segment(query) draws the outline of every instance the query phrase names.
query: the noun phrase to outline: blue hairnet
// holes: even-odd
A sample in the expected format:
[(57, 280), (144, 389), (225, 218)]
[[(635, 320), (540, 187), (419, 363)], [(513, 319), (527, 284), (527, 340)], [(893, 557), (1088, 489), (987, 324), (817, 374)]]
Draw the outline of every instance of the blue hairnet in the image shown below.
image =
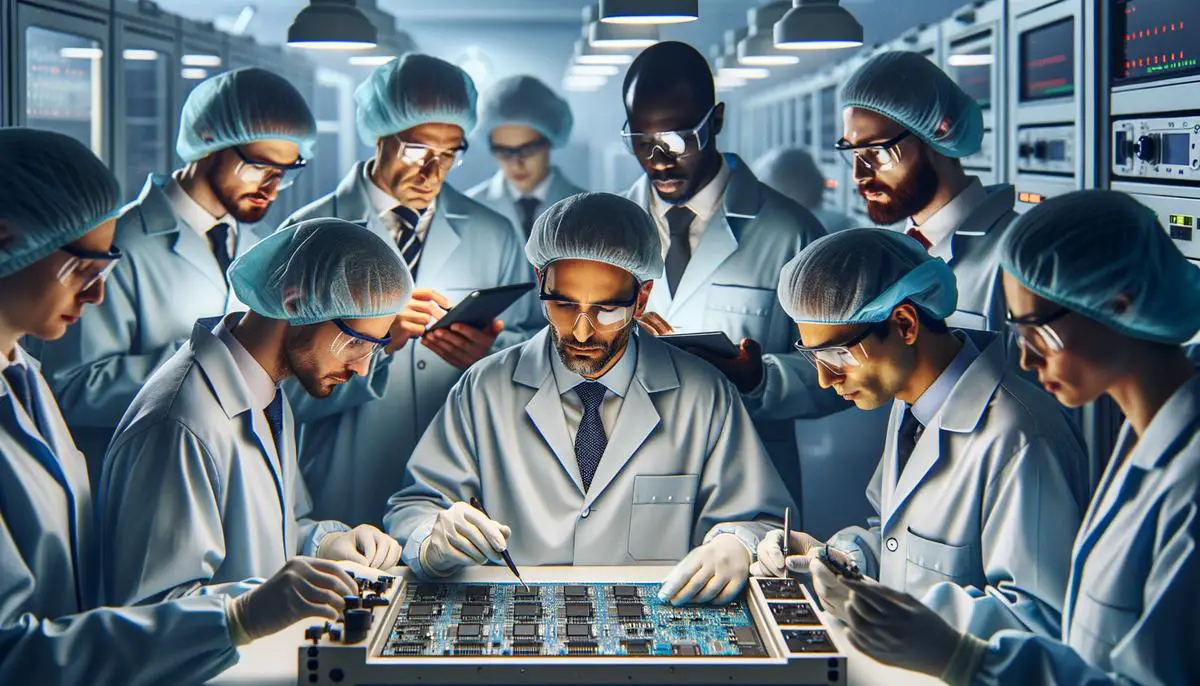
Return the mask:
[(16, 273), (86, 234), (100, 224), (116, 215), (121, 203), (118, 181), (101, 160), (79, 141), (58, 133), (26, 128), (0, 128), (0, 278)]
[(261, 241), (233, 262), (229, 269), (229, 277), (236, 296), (253, 311), (271, 319), (285, 320), (295, 326), (334, 320), (379, 317), (399, 313), (410, 298), (414, 286), (410, 272), (397, 251), (374, 233), (357, 224), (334, 218), (316, 218), (282, 229)]
[(183, 107), (176, 151), (185, 162), (195, 161), (221, 150), (262, 140), (282, 140), (294, 143), (299, 147), (301, 157), (308, 159), (312, 157), (317, 135), (317, 126), (313, 115), (302, 95), (283, 77), (260, 68), (245, 68), (220, 74), (203, 81), (189, 95)]
[[(1035, 294), (1090, 317), (1128, 336), (1175, 345), (1189, 340), (1200, 328), (1200, 270), (1188, 262), (1159, 223), (1155, 212), (1123, 193), (1104, 190), (1086, 190), (1050, 198), (1019, 217), (1005, 232), (1001, 263), (1004, 269)], [(1132, 299), (1124, 312), (1113, 311), (1114, 300), (1121, 295)]]
[(640, 283), (660, 278), (664, 270), (661, 241), (658, 231), (651, 217), (637, 204), (625, 198), (607, 193), (584, 193), (569, 197), (556, 203), (539, 216), (535, 222), (525, 249), (529, 261), (539, 270), (558, 260), (573, 259), (601, 262), (630, 272)]
[(459, 67), (432, 56), (416, 53), (408, 53), (375, 69), (354, 93), (358, 133), (364, 144), (373, 147), (378, 139), (399, 133), (426, 123), (440, 123), (458, 125), (467, 135), (475, 128), (477, 91), (469, 75)]
[(499, 126), (516, 124), (532, 128), (549, 141), (554, 148), (563, 147), (569, 140), (573, 125), (573, 117), (569, 104), (541, 81), (531, 76), (515, 76), (499, 81), (481, 97), (479, 105), (479, 128), (488, 135)]
[(888, 319), (896, 306), (908, 301), (934, 319), (943, 320), (957, 308), (957, 289), (954, 274), (945, 262), (928, 254), (919, 242), (901, 233), (885, 229), (855, 228), (828, 235), (813, 242), (782, 268), (778, 289), (778, 297), (784, 310), (798, 323), (842, 324), (883, 322)]
[(882, 53), (866, 61), (841, 88), (842, 108), (856, 107), (876, 112), (900, 124), (939, 153), (952, 158), (960, 158), (976, 154), (981, 148), (983, 133), (983, 118), (980, 106), (947, 75), (927, 58), (916, 52), (895, 51)]
[(825, 177), (817, 167), (812, 157), (806, 150), (799, 148), (788, 148), (769, 151), (758, 159), (752, 166), (755, 174), (760, 181), (809, 210), (819, 209), (823, 203), (825, 183)]

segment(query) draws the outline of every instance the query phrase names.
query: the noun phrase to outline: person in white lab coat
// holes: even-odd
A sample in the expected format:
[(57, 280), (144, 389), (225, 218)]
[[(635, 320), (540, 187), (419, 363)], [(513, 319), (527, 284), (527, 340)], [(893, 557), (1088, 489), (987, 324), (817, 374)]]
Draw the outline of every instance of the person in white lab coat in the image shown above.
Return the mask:
[(97, 606), (93, 505), (86, 464), (37, 365), (18, 342), (23, 336), (55, 340), (104, 298), (105, 279), (122, 255), (113, 241), (119, 196), (116, 178), (84, 145), (59, 133), (14, 128), (0, 130), (0, 283), (0, 683), (79, 684), (134, 686), (207, 680), (238, 661), (236, 646), (313, 616), (335, 619), (343, 608), (341, 596), (354, 590), (352, 579), (330, 562), (297, 558), (271, 580), (235, 601), (221, 596), (187, 598), (135, 608)]
[(1036, 372), (1041, 383), (1063, 403), (1076, 408), (1107, 393), (1127, 417), (1106, 470), (1073, 545), (1062, 632), (1053, 636), (1004, 630), (986, 642), (958, 632), (910, 595), (825, 576), (850, 592), (846, 608), (851, 642), (878, 660), (937, 676), (952, 684), (1200, 684), (1200, 618), (1195, 597), (1200, 581), (1200, 376), (1180, 346), (1200, 331), (1200, 308), (1186, 306), (1200, 301), (1200, 273), (1171, 242), (1154, 212), (1126, 195), (1110, 191), (1079, 191), (1048, 200), (1021, 217), (1006, 235), (1001, 258), (1011, 326), (1021, 342), (1023, 367)]
[(651, 215), (658, 229), (667, 272), (652, 293), (644, 323), (653, 333), (721, 331), (742, 348), (737, 358), (724, 359), (696, 351), (735, 383), (788, 490), (798, 502), (802, 499), (801, 472), (793, 419), (825, 416), (849, 407), (834, 392), (820, 389), (813, 367), (791, 348), (796, 335), (791, 321), (775, 299), (776, 275), (782, 266), (825, 231), (812, 213), (760, 182), (737, 155), (721, 155), (716, 142), (725, 121), (725, 104), (717, 102), (708, 61), (691, 46), (677, 42), (662, 42), (642, 52), (628, 70), (623, 91), (628, 122), (622, 138), (645, 172), (626, 195)]
[(812, 212), (828, 232), (832, 233), (853, 227), (854, 223), (850, 217), (841, 213), (823, 208), (826, 179), (808, 151), (802, 148), (779, 148), (763, 154), (752, 166), (755, 175), (765, 184)]
[(212, 592), (238, 594), (254, 579), (271, 575), (297, 554), (352, 561), (386, 570), (399, 560), (400, 545), (374, 527), (309, 519), (311, 502), (296, 460), (293, 418), (280, 382), (293, 377), (312, 397), (323, 398), (356, 374), (367, 374), (372, 357), (391, 342), (388, 333), (412, 290), (411, 278), (399, 255), (377, 236), (343, 220), (327, 218), (306, 221), (266, 238), (233, 263), (228, 273), (233, 289), (250, 311), (197, 322), (189, 342), (147, 381), (119, 426), (105, 460), (100, 492), (103, 597), (107, 602), (134, 603)]
[(376, 360), (369, 377), (353, 380), (327, 401), (315, 402), (293, 383), (287, 389), (300, 425), (300, 467), (312, 490), (315, 516), (333, 518), (353, 524), (379, 523), (387, 498), (400, 487), (405, 462), (461, 372), (488, 353), (525, 340), (540, 326), (529, 306), (518, 303), (481, 330), (460, 322), (425, 337), (423, 331), (452, 305), (476, 290), (532, 280), (521, 252), (521, 242), (508, 220), (445, 183), (467, 149), (466, 136), (476, 123), (476, 91), (470, 77), (458, 67), (428, 55), (410, 53), (377, 68), (355, 92), (358, 131), (363, 142), (376, 150), (373, 159), (356, 164), (336, 191), (299, 211), (284, 224), (308, 218), (332, 216), (360, 223), (398, 249), (411, 269), (417, 289), (399, 317), (392, 333), (396, 342), (421, 336), (420, 344), (392, 351)]
[[(948, 330), (944, 320), (954, 309), (957, 296), (953, 271), (940, 259), (929, 256), (918, 242), (897, 232), (875, 228), (846, 230), (817, 241), (786, 266), (780, 276), (778, 298), (797, 323), (803, 351), (817, 368), (821, 382), (864, 409), (892, 403), (887, 444), (866, 494), (881, 518), (877, 525), (845, 528), (831, 539), (830, 546), (848, 555), (869, 578), (920, 597), (941, 581), (954, 582), (974, 601), (951, 613), (962, 628), (986, 637), (1003, 628), (1028, 628), (1053, 636), (1060, 628), (1062, 598), (1069, 575), (1069, 546), (1079, 526), (1091, 489), (1087, 458), (1081, 439), (1053, 398), (1006, 369), (1003, 339), (994, 333)], [(779, 547), (783, 532), (776, 532), (760, 545), (758, 554), (762, 571), (781, 575), (786, 565)], [(795, 533), (791, 541), (791, 567), (805, 568), (824, 546), (807, 533)], [(815, 588), (833, 615), (845, 619), (844, 598), (818, 578)], [(930, 601), (937, 610), (945, 603)]]
[(262, 219), (279, 193), (291, 185), (312, 155), (316, 139), (316, 123), (303, 97), (284, 77), (253, 67), (220, 74), (201, 83), (189, 94), (181, 115), (176, 150), (185, 165), (168, 176), (150, 175), (138, 198), (122, 210), (117, 225), (117, 241), (125, 255), (109, 283), (107, 297), (78, 325), (37, 352), (67, 421), (89, 461), (93, 479), (99, 477), (103, 455), (121, 417), (145, 382), (187, 339), (197, 318), (223, 315), (237, 308), (224, 275), (229, 262), (259, 239), (250, 225)]
[[(661, 587), (660, 597), (671, 602), (729, 602), (744, 585), (757, 541), (791, 504), (732, 385), (705, 362), (639, 331), (635, 323), (664, 267), (654, 222), (632, 202), (609, 194), (582, 194), (556, 203), (536, 221), (525, 252), (538, 273), (548, 327), (528, 342), (490, 357), (471, 368), (455, 387), (410, 460), (403, 488), (391, 499), (384, 525), (405, 545), (404, 562), (422, 578), (441, 578), (464, 566), (498, 561), (507, 549), (517, 565), (607, 565), (680, 562)], [(480, 498), (490, 517), (468, 505), (470, 498)]]
[(952, 267), (958, 284), (957, 310), (948, 320), (951, 326), (980, 330), (1003, 331), (1005, 310), (999, 265), (999, 245), (1004, 229), (1015, 219), (1013, 186), (1006, 184), (984, 187), (978, 178), (965, 174), (959, 159), (979, 152), (983, 140), (983, 117), (978, 103), (924, 55), (900, 51), (877, 54), (861, 66), (842, 87), (843, 137), (834, 144), (852, 168), (857, 191), (865, 200), (869, 218), (882, 227), (907, 220), (906, 231)]

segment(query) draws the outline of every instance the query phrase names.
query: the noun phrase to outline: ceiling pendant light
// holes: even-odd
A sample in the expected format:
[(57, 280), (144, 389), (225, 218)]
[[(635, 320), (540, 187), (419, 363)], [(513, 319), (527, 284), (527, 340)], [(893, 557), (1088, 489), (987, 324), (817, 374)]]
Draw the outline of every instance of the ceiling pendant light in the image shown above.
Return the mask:
[(863, 27), (849, 11), (839, 5), (838, 0), (794, 0), (794, 7), (775, 25), (773, 34), (775, 46), (785, 50), (820, 50), (858, 47), (863, 44)]
[(630, 64), (634, 58), (631, 54), (624, 52), (598, 48), (589, 44), (586, 38), (576, 40), (574, 59), (576, 64), (608, 65), (622, 66)]
[(376, 47), (377, 29), (357, 7), (354, 0), (310, 0), (310, 4), (298, 13), (288, 31), (288, 46), (318, 50), (361, 50)]
[(659, 40), (659, 31), (657, 25), (636, 25), (605, 23), (598, 20), (599, 14), (598, 4), (589, 4), (584, 7), (582, 13), (584, 35), (592, 47), (604, 50), (640, 50), (656, 44)]
[(792, 7), (791, 0), (775, 0), (760, 7), (749, 9), (748, 14), (748, 35), (737, 44), (737, 58), (742, 65), (763, 67), (796, 65), (800, 60), (799, 56), (781, 50), (774, 45), (774, 27)]
[[(760, 67), (750, 67), (739, 64), (736, 55), (731, 55), (724, 45), (713, 45), (710, 51), (714, 76), (717, 80), (727, 83), (767, 78), (771, 74), (768, 69)], [(732, 40), (734, 44), (745, 34), (735, 30), (726, 30), (726, 45)]]
[(599, 17), (601, 22), (619, 24), (673, 24), (694, 21), (699, 18), (699, 0), (599, 0)]

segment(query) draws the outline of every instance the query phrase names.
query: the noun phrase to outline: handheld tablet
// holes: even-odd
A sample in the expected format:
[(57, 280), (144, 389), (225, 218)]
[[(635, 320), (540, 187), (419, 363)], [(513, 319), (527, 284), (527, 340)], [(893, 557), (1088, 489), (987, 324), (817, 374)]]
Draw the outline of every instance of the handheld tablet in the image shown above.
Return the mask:
[(737, 357), (740, 351), (738, 347), (732, 343), (724, 332), (717, 331), (713, 332), (707, 332), (672, 334), (664, 335), (657, 337), (663, 341), (682, 349), (693, 348), (698, 348), (719, 357), (728, 358)]
[(440, 319), (427, 328), (427, 332), (447, 327), (455, 323), (463, 323), (476, 328), (483, 328), (527, 292), (536, 285), (531, 282), (527, 282), (474, 291), (457, 304)]

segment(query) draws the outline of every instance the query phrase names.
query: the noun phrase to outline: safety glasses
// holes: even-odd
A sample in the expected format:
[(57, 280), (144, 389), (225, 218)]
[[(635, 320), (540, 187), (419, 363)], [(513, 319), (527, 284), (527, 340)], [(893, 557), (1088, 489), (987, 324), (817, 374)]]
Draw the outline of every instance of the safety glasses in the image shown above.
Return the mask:
[(624, 124), (621, 134), (626, 149), (640, 159), (651, 160), (656, 151), (671, 159), (678, 159), (697, 152), (705, 148), (711, 140), (711, 118), (715, 110), (715, 104), (694, 129), (653, 133), (630, 132), (628, 120)]
[(843, 375), (848, 368), (859, 366), (863, 363), (853, 354), (853, 349), (857, 346), (863, 359), (870, 359), (861, 341), (887, 323), (871, 324), (859, 334), (844, 343), (817, 347), (805, 347), (799, 340), (794, 343), (794, 348), (805, 356), (815, 367), (824, 366), (827, 370), (836, 375)]
[(299, 175), (303, 172), (307, 165), (307, 160), (300, 158), (290, 164), (279, 164), (250, 158), (245, 155), (240, 148), (235, 146), (233, 149), (240, 161), (234, 172), (239, 179), (247, 183), (262, 188), (274, 186), (278, 190), (283, 190), (293, 185)]
[(546, 150), (550, 147), (550, 142), (543, 138), (540, 138), (523, 145), (514, 147), (503, 146), (495, 144), (491, 144), (490, 149), (494, 157), (501, 162), (511, 162), (524, 161)]
[(116, 245), (113, 245), (108, 252), (97, 252), (84, 250), (70, 246), (64, 246), (59, 249), (69, 257), (58, 270), (57, 280), (64, 285), (77, 288), (79, 292), (85, 292), (106, 279), (112, 272), (123, 255)]
[(605, 333), (615, 332), (627, 326), (632, 322), (640, 286), (635, 284), (634, 294), (629, 300), (590, 304), (582, 303), (544, 292), (539, 295), (547, 320), (559, 331), (571, 331), (578, 325), (580, 318), (586, 319), (594, 331)]
[(331, 353), (340, 361), (348, 363), (356, 362), (376, 354), (392, 342), (391, 335), (381, 339), (363, 334), (352, 329), (341, 319), (332, 319), (333, 323), (338, 327), (339, 331), (331, 344)]
[(1062, 339), (1050, 324), (1070, 314), (1071, 310), (1065, 307), (1043, 316), (1029, 315), (1014, 319), (1010, 314), (1006, 319), (1010, 332), (1015, 336), (1022, 347), (1044, 359), (1062, 351), (1064, 347)]
[(442, 173), (446, 173), (462, 164), (462, 155), (468, 150), (468, 145), (464, 142), (462, 146), (454, 149), (440, 149), (425, 145), (404, 141), (396, 137), (398, 144), (397, 157), (406, 165), (425, 169), (435, 162)]
[(853, 168), (858, 160), (870, 169), (877, 171), (888, 171), (902, 162), (901, 151), (897, 146), (912, 134), (906, 130), (895, 137), (883, 142), (853, 145), (844, 139), (835, 142), (834, 147), (848, 164)]

